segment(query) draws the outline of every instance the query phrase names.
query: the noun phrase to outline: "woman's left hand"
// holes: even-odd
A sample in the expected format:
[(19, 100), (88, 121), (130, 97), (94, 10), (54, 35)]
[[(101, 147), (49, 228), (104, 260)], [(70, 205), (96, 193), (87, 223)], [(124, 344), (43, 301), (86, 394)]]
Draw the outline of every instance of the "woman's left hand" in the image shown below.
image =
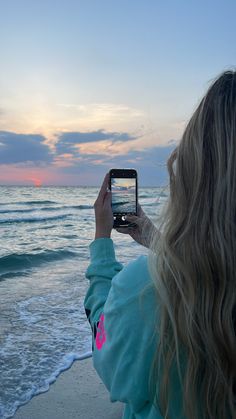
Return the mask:
[(113, 221), (113, 216), (111, 204), (111, 192), (109, 189), (109, 173), (107, 173), (105, 177), (99, 193), (97, 198), (94, 204), (95, 215), (96, 227), (95, 235), (95, 239), (99, 238), (103, 238), (107, 237), (110, 238), (114, 220)]

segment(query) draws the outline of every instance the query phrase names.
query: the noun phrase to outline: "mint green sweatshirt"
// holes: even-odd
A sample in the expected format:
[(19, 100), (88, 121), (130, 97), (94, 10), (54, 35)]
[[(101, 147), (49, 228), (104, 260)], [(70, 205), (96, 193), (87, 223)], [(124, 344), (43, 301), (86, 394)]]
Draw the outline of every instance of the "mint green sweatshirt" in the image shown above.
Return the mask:
[[(92, 329), (93, 355), (93, 361), (94, 367), (110, 393), (111, 402), (118, 401), (125, 403), (123, 419), (156, 419), (163, 418), (159, 410), (152, 404), (148, 384), (152, 361), (157, 348), (158, 340), (156, 329), (158, 314), (157, 300), (151, 278), (148, 269), (146, 256), (142, 256), (123, 267), (116, 259), (112, 240), (106, 237), (94, 240), (90, 245), (91, 262), (86, 271), (86, 276), (91, 282), (84, 301), (85, 310)], [(175, 372), (171, 379), (173, 386), (171, 394), (170, 418), (183, 419), (182, 410), (182, 398), (177, 373)]]

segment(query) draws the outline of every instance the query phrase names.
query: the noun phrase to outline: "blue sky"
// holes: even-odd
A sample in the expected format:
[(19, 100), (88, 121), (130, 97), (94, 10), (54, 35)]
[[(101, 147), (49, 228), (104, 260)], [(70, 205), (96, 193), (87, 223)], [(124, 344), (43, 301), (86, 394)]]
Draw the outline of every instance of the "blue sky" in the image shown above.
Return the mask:
[(194, 1), (112, 0), (77, 0), (6, 1), (0, 0), (0, 43), (1, 61), (0, 84), (0, 184), (30, 184), (34, 178), (45, 184), (98, 185), (110, 167), (134, 167), (138, 170), (141, 185), (158, 185), (168, 182), (164, 164), (175, 143), (179, 141), (187, 121), (213, 78), (227, 68), (235, 68), (236, 46), (236, 3), (232, 1)]

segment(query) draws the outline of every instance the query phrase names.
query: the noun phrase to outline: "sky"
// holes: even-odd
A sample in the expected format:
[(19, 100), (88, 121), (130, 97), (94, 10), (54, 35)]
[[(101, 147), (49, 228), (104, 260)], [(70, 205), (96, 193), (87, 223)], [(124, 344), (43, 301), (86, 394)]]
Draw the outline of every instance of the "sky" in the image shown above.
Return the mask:
[(0, 185), (99, 185), (110, 168), (136, 168), (141, 186), (158, 186), (168, 184), (166, 161), (169, 155), (180, 139), (191, 115), (214, 78), (225, 70), (235, 68), (236, 60), (236, 0), (188, 0), (37, 0), (0, 0)]

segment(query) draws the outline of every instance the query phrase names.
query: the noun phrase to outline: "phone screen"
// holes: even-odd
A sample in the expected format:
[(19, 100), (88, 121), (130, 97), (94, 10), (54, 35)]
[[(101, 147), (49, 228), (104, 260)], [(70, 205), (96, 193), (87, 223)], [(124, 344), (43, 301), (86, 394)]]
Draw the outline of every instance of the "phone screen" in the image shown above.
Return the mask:
[(112, 204), (112, 209), (113, 213), (119, 215), (133, 213), (131, 214), (136, 214), (136, 178), (129, 178), (121, 177), (123, 178), (115, 177), (111, 177), (111, 182)]

